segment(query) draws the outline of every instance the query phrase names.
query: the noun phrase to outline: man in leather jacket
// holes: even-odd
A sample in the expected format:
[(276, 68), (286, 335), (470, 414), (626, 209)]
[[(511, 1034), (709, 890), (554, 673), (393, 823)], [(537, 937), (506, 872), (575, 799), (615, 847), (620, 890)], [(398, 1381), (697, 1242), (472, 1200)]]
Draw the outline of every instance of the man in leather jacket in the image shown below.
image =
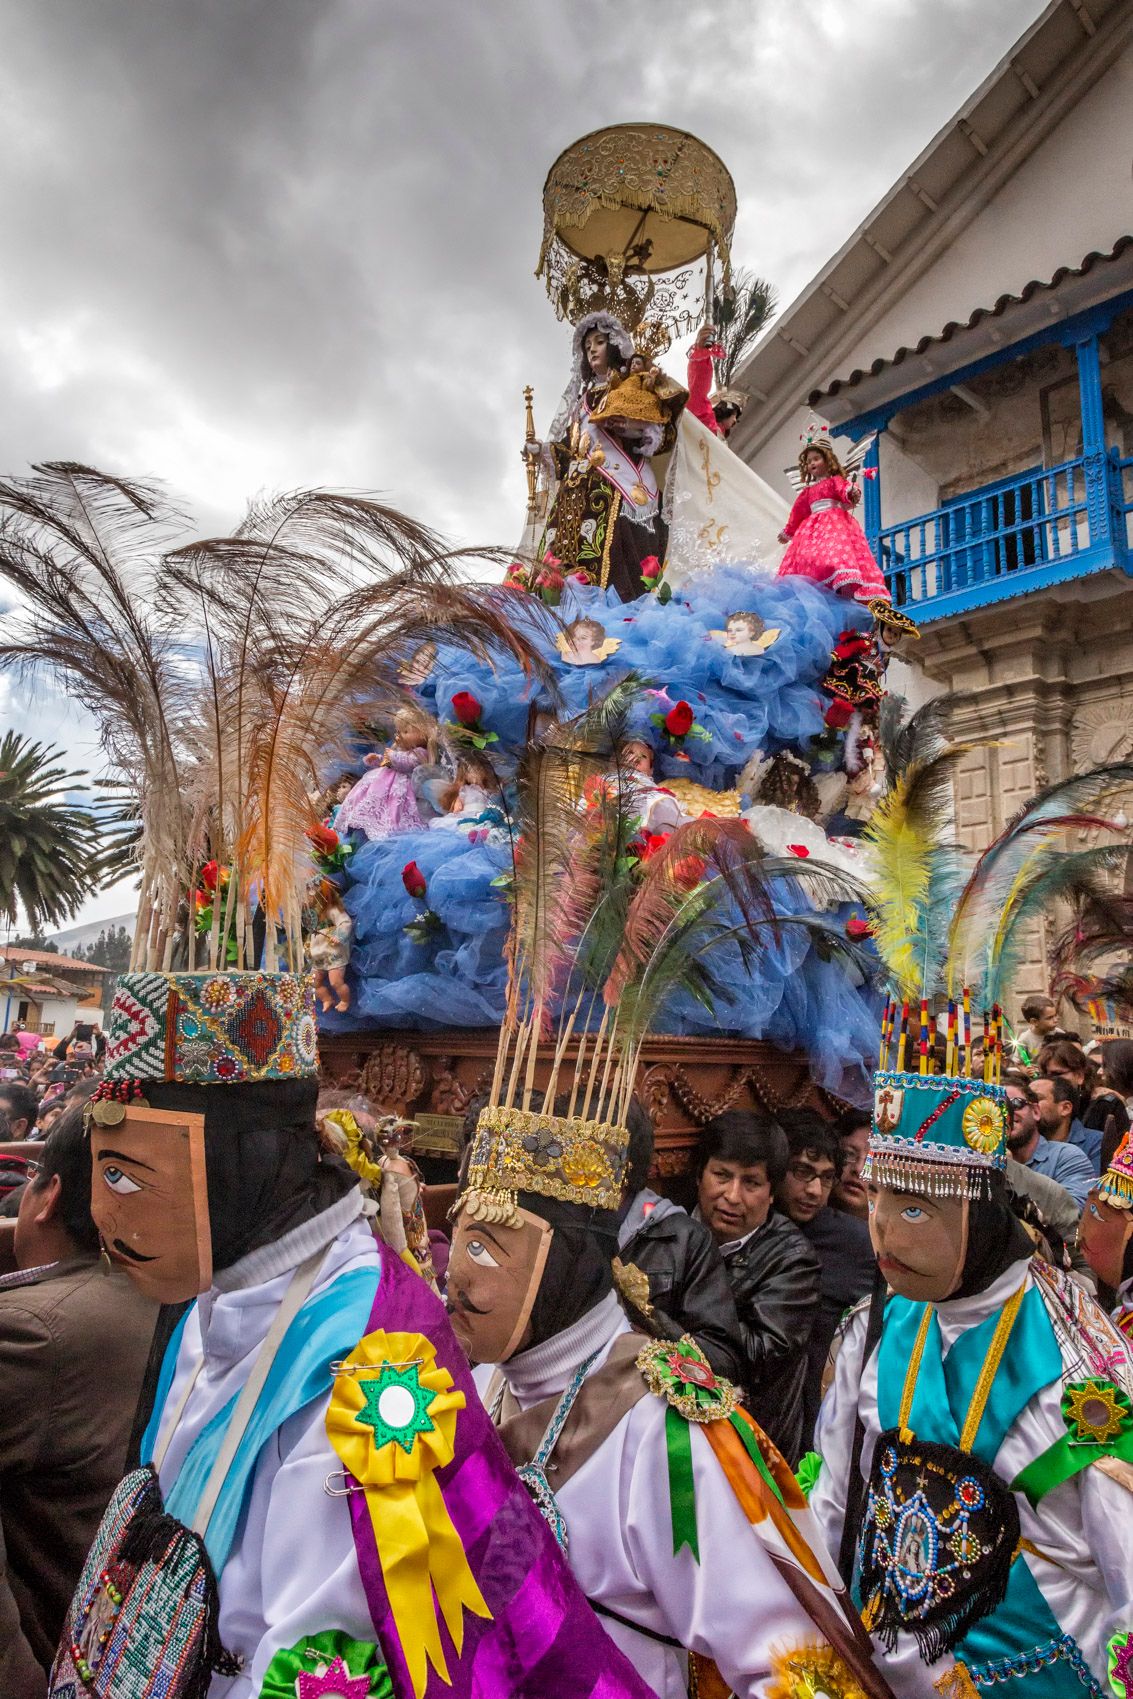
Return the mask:
[(746, 1361), (742, 1381), (751, 1413), (793, 1465), (798, 1459), (803, 1425), (803, 1393), (810, 1335), (819, 1307), (819, 1265), (817, 1255), (795, 1226), (772, 1208), (774, 1190), (782, 1181), (787, 1167), (787, 1141), (781, 1129), (770, 1118), (743, 1111), (728, 1111), (706, 1125), (698, 1153), (698, 1202), (696, 1215), (710, 1228), (723, 1259), (738, 1314)]
[(655, 1144), (648, 1115), (635, 1098), (627, 1118), (630, 1139), (623, 1202), (619, 1217), (618, 1261), (623, 1272), (620, 1284), (630, 1302), (643, 1309), (644, 1287), (624, 1271), (633, 1267), (648, 1280), (648, 1323), (655, 1336), (676, 1340), (687, 1334), (694, 1338), (716, 1373), (742, 1386), (745, 1356), (739, 1321), (724, 1267), (710, 1230), (673, 1202), (645, 1186)]
[(782, 1123), (788, 1144), (788, 1170), (777, 1192), (777, 1205), (807, 1241), (819, 1259), (820, 1275), (819, 1304), (807, 1349), (808, 1366), (804, 1386), (802, 1447), (811, 1449), (829, 1351), (842, 1316), (872, 1290), (877, 1278), (876, 1262), (867, 1223), (830, 1206), (831, 1193), (840, 1176), (842, 1150), (836, 1129), (811, 1109), (783, 1112)]

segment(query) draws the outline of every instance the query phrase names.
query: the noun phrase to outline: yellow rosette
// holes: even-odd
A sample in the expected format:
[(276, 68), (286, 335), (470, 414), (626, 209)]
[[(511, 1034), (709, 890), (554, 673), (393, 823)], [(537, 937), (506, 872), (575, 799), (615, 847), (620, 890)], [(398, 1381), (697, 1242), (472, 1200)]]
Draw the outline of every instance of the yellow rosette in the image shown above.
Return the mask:
[(434, 1593), (457, 1653), (463, 1648), (463, 1610), (490, 1617), (433, 1472), (453, 1460), (457, 1413), (465, 1407), (465, 1394), (454, 1388), (451, 1374), (436, 1362), (435, 1347), (420, 1334), (375, 1331), (365, 1336), (341, 1365), (334, 1384), (326, 1421), (328, 1437), (343, 1466), (363, 1488), (390, 1605), (417, 1699), (426, 1692), (429, 1662), (446, 1683), (450, 1683), (434, 1602)]

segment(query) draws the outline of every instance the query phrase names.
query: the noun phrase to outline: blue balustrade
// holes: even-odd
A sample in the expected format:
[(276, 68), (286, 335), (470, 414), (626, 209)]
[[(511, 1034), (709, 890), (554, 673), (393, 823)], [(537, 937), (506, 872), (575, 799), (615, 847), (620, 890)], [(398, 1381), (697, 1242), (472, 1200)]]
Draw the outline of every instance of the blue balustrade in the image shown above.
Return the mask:
[(1111, 462), (1112, 468), (1110, 482), (1114, 500), (1115, 524), (1114, 529), (1120, 544), (1124, 547), (1127, 557), (1133, 558), (1133, 456), (1122, 457), (1114, 453)]
[[(1133, 542), (1133, 459), (1100, 461), (1107, 488), (1100, 502), (1092, 484), (1097, 461), (1084, 455), (1045, 469), (1033, 470), (954, 499), (932, 511), (878, 529), (878, 557), (896, 604), (918, 620), (934, 619), (1088, 572), (1129, 563)], [(1112, 523), (1099, 522), (1099, 510), (1112, 514)]]

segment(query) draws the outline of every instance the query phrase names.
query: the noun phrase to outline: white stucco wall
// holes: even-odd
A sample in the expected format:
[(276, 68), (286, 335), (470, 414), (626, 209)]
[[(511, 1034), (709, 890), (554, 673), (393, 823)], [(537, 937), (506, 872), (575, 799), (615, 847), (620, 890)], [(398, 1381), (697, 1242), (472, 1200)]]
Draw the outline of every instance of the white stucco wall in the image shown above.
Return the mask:
[(39, 1005), (40, 1028), (44, 1030), (53, 1023), (53, 1031), (45, 1035), (58, 1038), (64, 1037), (70, 1033), (75, 1022), (78, 1005), (76, 998), (44, 998)]
[[(1133, 49), (1123, 54), (927, 272), (863, 336), (837, 367), (841, 376), (940, 332), (949, 321), (964, 322), (978, 307), (991, 307), (1003, 293), (1017, 293), (1032, 279), (1048, 280), (1060, 266), (1077, 266), (1089, 251), (1108, 251), (1121, 235), (1133, 232)], [(888, 492), (886, 509), (905, 515), (934, 507), (936, 492), (892, 443), (882, 448), (882, 470)], [(783, 468), (795, 459), (809, 411), (801, 402), (795, 414), (750, 457), (752, 468), (775, 488), (783, 487)]]
[(1018, 293), (1030, 279), (1048, 280), (1059, 267), (1077, 265), (1089, 251), (1108, 251), (1120, 236), (1133, 230), (1133, 52), (1125, 52), (1023, 165), (925, 275), (866, 333), (849, 358), (839, 363), (843, 373), (893, 355), (900, 346), (913, 346), (923, 335), (937, 335), (949, 321), (964, 322), (977, 307), (991, 307), (1002, 293)]

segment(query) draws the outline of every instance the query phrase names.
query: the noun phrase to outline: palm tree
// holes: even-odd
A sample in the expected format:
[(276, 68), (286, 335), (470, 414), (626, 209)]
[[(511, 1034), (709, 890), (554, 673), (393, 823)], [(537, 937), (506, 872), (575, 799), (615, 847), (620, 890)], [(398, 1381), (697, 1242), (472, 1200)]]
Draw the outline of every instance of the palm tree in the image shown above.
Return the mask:
[(87, 897), (107, 882), (106, 850), (99, 818), (87, 809), (61, 801), (61, 794), (86, 776), (58, 765), (62, 752), (8, 731), (0, 742), (0, 915), (14, 925), (19, 903), (32, 930), (69, 920)]
[(741, 270), (734, 273), (730, 293), (714, 293), (712, 320), (725, 351), (723, 358), (717, 362), (717, 381), (720, 388), (730, 386), (752, 346), (776, 310), (778, 296), (773, 286), (753, 273)]

